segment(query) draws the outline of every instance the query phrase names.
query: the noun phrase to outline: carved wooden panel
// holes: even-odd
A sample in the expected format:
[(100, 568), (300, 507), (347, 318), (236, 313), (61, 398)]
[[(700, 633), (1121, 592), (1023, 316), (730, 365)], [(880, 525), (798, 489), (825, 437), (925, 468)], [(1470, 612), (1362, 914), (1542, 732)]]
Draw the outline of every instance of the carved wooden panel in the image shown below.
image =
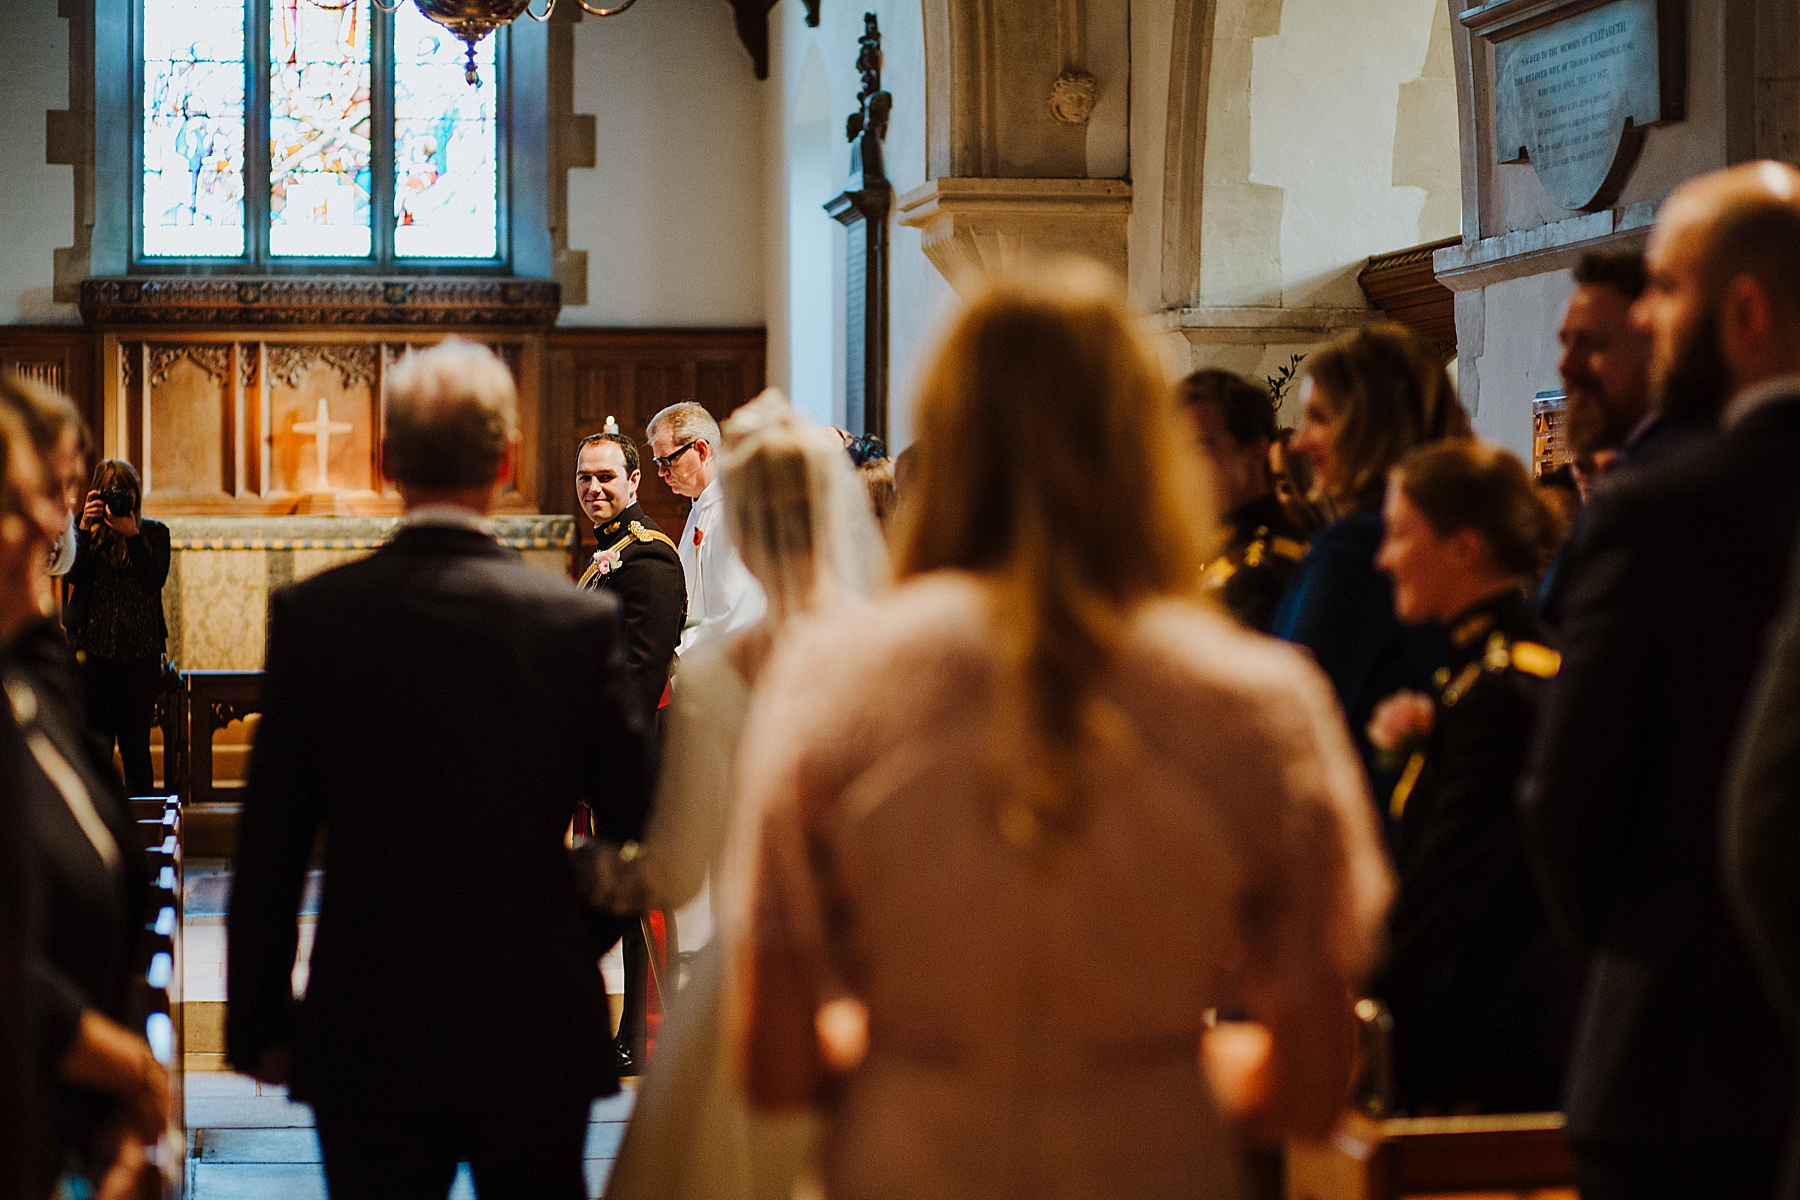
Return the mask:
[[(399, 356), (442, 339), (437, 331), (344, 328), (335, 330), (264, 329), (170, 330), (106, 332), (102, 338), (103, 415), (100, 440), (105, 454), (128, 458), (144, 472), (146, 509), (154, 515), (274, 515), (302, 513), (398, 514), (402, 501), (380, 476), (380, 439), (386, 371)], [(506, 362), (518, 383), (521, 451), (519, 475), (501, 493), (500, 508), (508, 512), (537, 512), (540, 484), (537, 468), (544, 355), (541, 332), (485, 329), (462, 333), (491, 347)]]
[(57, 389), (71, 398), (97, 433), (100, 419), (100, 408), (94, 384), (94, 367), (99, 337), (87, 328), (76, 326), (0, 325), (0, 369), (12, 369)]
[(763, 390), (767, 334), (761, 329), (618, 329), (563, 327), (549, 335), (545, 441), (541, 453), (547, 465), (542, 500), (543, 512), (567, 512), (577, 517), (578, 560), (592, 549), (591, 530), (582, 518), (573, 493), (573, 451), (580, 438), (601, 429), (608, 415), (640, 446), (643, 477), (639, 499), (648, 514), (675, 537), (686, 519), (687, 502), (671, 493), (655, 473), (644, 432), (650, 418), (664, 406), (686, 400), (697, 401), (721, 419)]

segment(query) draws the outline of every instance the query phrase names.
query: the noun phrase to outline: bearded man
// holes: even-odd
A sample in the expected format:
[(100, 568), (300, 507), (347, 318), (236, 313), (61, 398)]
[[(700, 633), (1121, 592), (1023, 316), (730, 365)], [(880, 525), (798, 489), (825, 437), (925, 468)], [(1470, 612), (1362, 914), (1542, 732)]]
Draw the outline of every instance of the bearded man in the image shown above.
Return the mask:
[(1772, 1196), (1794, 1099), (1795, 1047), (1788, 1014), (1777, 1012), (1728, 902), (1721, 876), (1721, 793), (1727, 759), (1780, 596), (1800, 509), (1800, 172), (1785, 164), (1757, 162), (1691, 180), (1665, 202), (1647, 248), (1648, 285), (1630, 315), (1652, 345), (1650, 374), (1660, 412), (1719, 425), (1607, 482), (1588, 507), (1581, 569), (1569, 591), (1562, 670), (1548, 691), (1521, 797), (1529, 846), (1552, 920), (1581, 964), (1585, 990), (1563, 1099), (1583, 1200)]

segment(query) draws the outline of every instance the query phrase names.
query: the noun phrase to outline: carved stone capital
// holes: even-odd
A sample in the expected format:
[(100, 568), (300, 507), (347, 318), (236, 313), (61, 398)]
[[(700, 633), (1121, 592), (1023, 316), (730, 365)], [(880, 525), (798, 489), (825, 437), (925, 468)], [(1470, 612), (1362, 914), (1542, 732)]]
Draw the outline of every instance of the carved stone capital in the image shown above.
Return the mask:
[(80, 312), (89, 326), (131, 326), (197, 323), (240, 326), (255, 325), (549, 326), (560, 310), (560, 286), (552, 280), (454, 277), (253, 277), (219, 276), (89, 278), (80, 285)]
[(1127, 226), (1131, 205), (1131, 183), (1113, 179), (1042, 179), (946, 177), (935, 179), (899, 197), (899, 224), (920, 229), (923, 250), (952, 286), (962, 290), (976, 276), (1012, 267), (1021, 261), (1070, 253), (1097, 260), (1123, 275), (1127, 267)]

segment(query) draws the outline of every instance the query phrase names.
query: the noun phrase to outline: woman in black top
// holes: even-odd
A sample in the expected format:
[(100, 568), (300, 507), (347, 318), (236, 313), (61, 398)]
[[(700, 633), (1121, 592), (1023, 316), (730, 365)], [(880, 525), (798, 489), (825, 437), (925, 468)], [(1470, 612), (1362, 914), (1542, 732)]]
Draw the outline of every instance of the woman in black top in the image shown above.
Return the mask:
[(1561, 525), (1516, 458), (1498, 445), (1454, 439), (1414, 449), (1392, 472), (1386, 496), (1384, 538), (1375, 563), (1393, 580), (1394, 609), (1401, 622), (1438, 625), (1451, 643), (1450, 663), (1434, 679), (1434, 696), (1406, 692), (1383, 702), (1370, 726), (1371, 739), (1407, 761), (1389, 807), (1400, 893), (1389, 917), (1389, 953), (1371, 989), (1392, 1010), (1395, 1081), (1402, 1107), (1413, 1115), (1554, 1110), (1575, 1015), (1576, 973), (1554, 938), (1530, 876), (1515, 796), (1540, 691), (1561, 664), (1526, 594), (1557, 542)]
[(97, 1181), (114, 1167), (143, 1161), (133, 1146), (156, 1140), (168, 1122), (168, 1076), (137, 1032), (131, 989), (136, 941), (143, 924), (148, 887), (143, 855), (111, 757), (85, 727), (70, 676), (69, 653), (53, 620), (38, 607), (43, 573), (66, 516), (54, 482), (16, 414), (22, 404), (13, 379), (0, 385), (0, 645), (0, 715), (14, 749), (0, 793), (21, 877), (7, 884), (23, 955), (44, 1128), (49, 1130), (40, 1167), (45, 1183), (62, 1173)]
[(110, 748), (117, 741), (129, 795), (150, 795), (154, 786), (149, 741), (167, 631), (160, 594), (170, 568), (170, 534), (165, 524), (141, 516), (141, 485), (136, 470), (124, 460), (108, 459), (97, 464), (78, 532), (76, 562), (67, 576), (72, 589), (66, 617), (70, 641), (78, 653), (90, 724)]

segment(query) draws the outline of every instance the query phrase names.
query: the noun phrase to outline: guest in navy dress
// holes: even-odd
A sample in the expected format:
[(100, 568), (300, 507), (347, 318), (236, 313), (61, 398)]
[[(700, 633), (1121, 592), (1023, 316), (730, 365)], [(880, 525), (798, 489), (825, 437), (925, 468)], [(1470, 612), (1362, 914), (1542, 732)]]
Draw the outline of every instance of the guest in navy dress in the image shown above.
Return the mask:
[(1361, 330), (1327, 345), (1310, 356), (1301, 385), (1302, 421), (1291, 444), (1311, 465), (1318, 499), (1334, 508), (1338, 518), (1316, 533), (1275, 614), (1272, 633), (1309, 649), (1333, 684), (1379, 804), (1385, 809), (1398, 772), (1379, 768), (1365, 728), (1378, 701), (1400, 689), (1424, 691), (1450, 654), (1441, 628), (1403, 626), (1395, 616), (1390, 581), (1373, 565), (1384, 531), (1381, 506), (1388, 473), (1412, 447), (1442, 438), (1470, 436), (1469, 421), (1436, 354), (1403, 326), (1388, 324)]

